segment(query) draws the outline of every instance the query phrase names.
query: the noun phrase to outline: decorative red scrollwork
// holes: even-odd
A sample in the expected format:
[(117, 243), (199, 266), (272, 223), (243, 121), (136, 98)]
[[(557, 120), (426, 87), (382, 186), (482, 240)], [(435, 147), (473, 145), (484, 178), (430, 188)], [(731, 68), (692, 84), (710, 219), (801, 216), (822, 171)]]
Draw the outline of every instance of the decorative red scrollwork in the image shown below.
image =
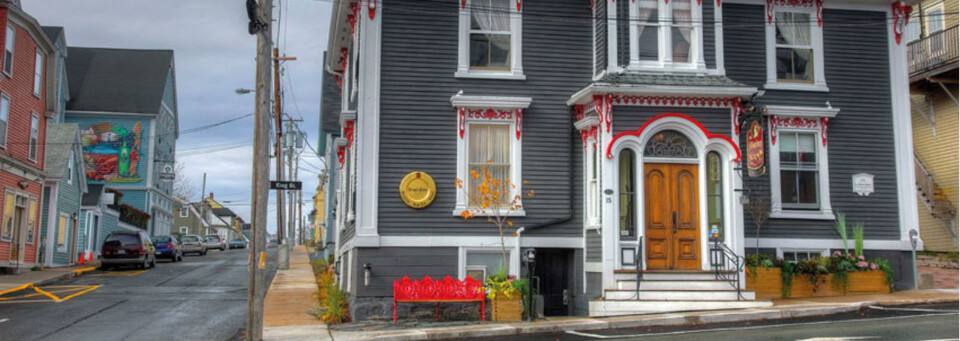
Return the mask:
[(797, 128), (820, 129), (822, 133), (821, 136), (823, 145), (826, 146), (826, 136), (825, 131), (826, 122), (825, 117), (819, 119), (815, 118), (797, 117), (781, 117), (773, 115), (769, 117), (769, 123), (771, 142), (772, 145), (776, 145), (778, 135), (777, 130), (780, 128)]
[(816, 15), (818, 22), (818, 26), (822, 26), (822, 16), (823, 0), (767, 0), (767, 9), (766, 7), (768, 23), (772, 23), (773, 19), (775, 6), (786, 6), (797, 7), (816, 8)]
[(344, 165), (346, 149), (345, 146), (338, 146), (336, 152), (339, 163), (339, 167), (342, 169)]
[[(648, 96), (626, 95), (614, 95), (612, 98), (614, 104), (633, 105), (668, 106), (699, 107), (715, 107), (719, 108), (726, 107), (732, 109), (732, 116), (735, 122), (739, 122), (740, 115), (745, 111), (743, 101), (739, 98), (735, 97), (731, 98), (713, 97), (688, 97), (666, 96)], [(736, 136), (740, 134), (739, 125), (735, 125), (734, 129)]]
[(574, 105), (573, 106), (574, 116), (576, 121), (579, 121), (583, 119), (584, 115), (584, 106), (581, 104), (576, 104)]
[(459, 137), (462, 139), (464, 135), (465, 129), (465, 115), (466, 109), (464, 108), (458, 108), (458, 129)]
[(482, 109), (467, 109), (467, 118), (470, 119), (502, 120), (506, 120), (513, 119), (513, 112), (506, 110)]
[(344, 137), (348, 140), (347, 147), (348, 148), (352, 147), (352, 145), (354, 138), (355, 126), (355, 122), (351, 120), (344, 122), (344, 127), (343, 129), (344, 133)]
[(820, 119), (821, 141), (823, 146), (827, 146), (827, 130), (829, 119), (830, 118), (825, 117), (821, 117)]
[(465, 9), (466, 4), (466, 0), (461, 0), (461, 9)]
[(910, 13), (912, 12), (912, 8), (901, 1), (892, 3), (891, 12), (893, 19), (893, 30), (895, 38), (895, 42), (899, 45), (903, 34), (910, 17)]
[(665, 113), (656, 116), (646, 121), (636, 132), (626, 131), (616, 135), (612, 139), (607, 145), (606, 156), (609, 160), (613, 158), (613, 147), (617, 140), (626, 136), (630, 136), (639, 137), (649, 125), (659, 120), (666, 118), (677, 118), (685, 120), (697, 126), (703, 133), (707, 139), (719, 139), (724, 141), (729, 144), (732, 149), (736, 152), (736, 158), (732, 161), (736, 162), (740, 162), (741, 158), (741, 152), (738, 146), (730, 137), (720, 134), (712, 134), (698, 121), (690, 116), (678, 113)]
[(518, 108), (517, 110), (516, 108), (516, 115), (514, 115), (515, 123), (515, 132), (516, 138), (518, 141), (521, 137), (522, 129), (522, 117), (523, 109)]
[(605, 95), (594, 95), (592, 103), (590, 104), (597, 113), (599, 117), (601, 126), (606, 126), (606, 132), (610, 132), (612, 125), (612, 105), (614, 96), (610, 94)]
[(377, 7), (377, 1), (381, 1), (379, 0), (367, 0), (368, 14), (370, 19), (373, 20), (375, 19)]
[(580, 132), (584, 149), (586, 149), (588, 145), (588, 140), (592, 138), (594, 139), (593, 147), (596, 148), (597, 144), (598, 129), (597, 126), (592, 126), (587, 129), (581, 129)]
[(481, 281), (468, 276), (463, 280), (456, 280), (448, 276), (438, 282), (427, 276), (417, 282), (405, 276), (400, 281), (394, 281), (393, 287), (394, 295), (394, 324), (397, 320), (397, 313), (396, 306), (398, 302), (438, 302), (437, 320), (439, 320), (439, 302), (480, 302), (480, 321), (485, 320), (485, 303), (486, 295)]
[(516, 0), (516, 7), (518, 12), (522, 12), (522, 0)]

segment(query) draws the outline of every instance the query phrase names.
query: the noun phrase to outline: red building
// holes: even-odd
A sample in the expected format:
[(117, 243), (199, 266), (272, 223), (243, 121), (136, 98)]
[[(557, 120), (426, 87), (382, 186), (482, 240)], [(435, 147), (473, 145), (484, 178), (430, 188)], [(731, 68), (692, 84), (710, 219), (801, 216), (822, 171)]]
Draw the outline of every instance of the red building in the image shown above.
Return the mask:
[(47, 96), (49, 79), (56, 72), (50, 72), (48, 57), (54, 53), (54, 45), (42, 30), (38, 22), (21, 9), (18, 1), (0, 0), (0, 88), (0, 205), (2, 216), (0, 223), (0, 268), (29, 268), (37, 264), (38, 259), (40, 215), (43, 192), (43, 168), (46, 127), (48, 116), (52, 114), (54, 99)]

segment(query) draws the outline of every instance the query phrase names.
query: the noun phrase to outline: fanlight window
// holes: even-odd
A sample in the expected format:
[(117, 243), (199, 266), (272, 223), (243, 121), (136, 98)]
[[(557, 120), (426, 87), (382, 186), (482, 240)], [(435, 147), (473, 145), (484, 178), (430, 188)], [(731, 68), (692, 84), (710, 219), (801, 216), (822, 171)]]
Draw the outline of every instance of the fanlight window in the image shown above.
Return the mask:
[(644, 151), (644, 157), (675, 158), (697, 158), (697, 153), (695, 146), (686, 136), (679, 132), (672, 130), (665, 130), (653, 135), (646, 144)]

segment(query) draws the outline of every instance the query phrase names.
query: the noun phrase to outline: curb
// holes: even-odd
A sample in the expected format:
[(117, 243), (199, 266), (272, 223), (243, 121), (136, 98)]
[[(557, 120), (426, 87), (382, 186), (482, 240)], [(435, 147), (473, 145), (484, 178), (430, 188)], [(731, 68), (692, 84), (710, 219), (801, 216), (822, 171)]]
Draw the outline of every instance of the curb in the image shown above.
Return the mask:
[[(788, 309), (775, 309), (765, 308), (748, 311), (735, 311), (689, 315), (678, 313), (649, 318), (610, 320), (583, 318), (536, 324), (525, 323), (517, 324), (497, 324), (474, 326), (447, 327), (369, 332), (343, 332), (331, 331), (335, 339), (360, 340), (399, 341), (451, 339), (478, 337), (514, 336), (540, 333), (579, 330), (578, 331), (660, 326), (697, 325), (703, 324), (741, 322), (818, 316), (852, 312), (871, 306), (891, 306), (958, 302), (957, 298), (935, 298), (933, 299), (906, 299), (894, 302), (881, 303), (874, 301), (843, 303), (828, 306)], [(313, 335), (313, 339), (327, 339), (327, 335)]]

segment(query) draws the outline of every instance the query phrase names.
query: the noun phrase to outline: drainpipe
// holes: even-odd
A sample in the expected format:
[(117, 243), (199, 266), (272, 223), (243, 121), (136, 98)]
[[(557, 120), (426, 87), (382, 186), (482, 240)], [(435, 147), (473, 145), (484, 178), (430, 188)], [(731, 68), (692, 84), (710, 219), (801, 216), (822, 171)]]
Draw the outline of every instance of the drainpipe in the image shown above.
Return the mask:
[[(515, 247), (515, 256), (516, 254), (518, 261), (521, 257), (521, 235), (524, 230), (525, 232), (525, 227), (520, 227), (514, 233), (516, 238), (515, 239), (516, 246)], [(519, 270), (522, 265), (522, 261), (520, 261), (521, 262), (518, 262), (517, 270), (517, 274), (518, 278), (521, 275)]]

